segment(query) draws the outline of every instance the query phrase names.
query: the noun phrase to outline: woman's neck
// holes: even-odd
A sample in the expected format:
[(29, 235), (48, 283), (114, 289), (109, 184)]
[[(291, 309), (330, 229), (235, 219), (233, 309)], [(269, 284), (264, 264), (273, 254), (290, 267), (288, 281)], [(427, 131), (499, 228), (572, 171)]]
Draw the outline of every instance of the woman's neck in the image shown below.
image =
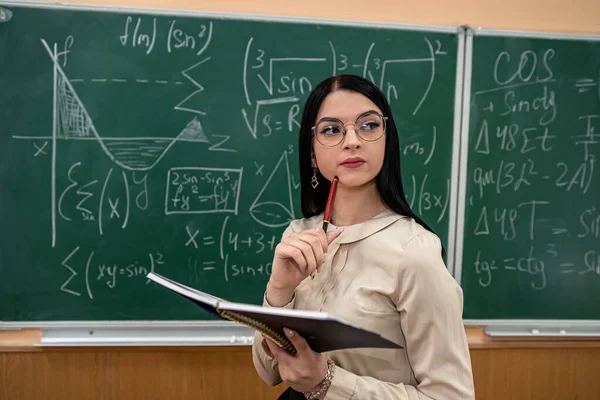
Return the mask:
[(339, 184), (337, 190), (332, 213), (331, 223), (336, 226), (348, 226), (364, 222), (371, 219), (382, 212), (387, 208), (383, 202), (376, 188), (375, 181), (369, 184), (361, 187), (351, 188)]

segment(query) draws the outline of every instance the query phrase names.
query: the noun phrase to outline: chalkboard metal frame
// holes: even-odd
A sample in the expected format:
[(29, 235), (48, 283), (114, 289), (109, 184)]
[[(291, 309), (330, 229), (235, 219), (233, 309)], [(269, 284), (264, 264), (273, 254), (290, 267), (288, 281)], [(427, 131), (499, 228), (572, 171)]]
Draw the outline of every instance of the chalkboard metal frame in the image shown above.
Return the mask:
[[(516, 37), (525, 38), (600, 41), (600, 35), (573, 34), (546, 32), (503, 30), (469, 27), (466, 32), (464, 78), (462, 104), (462, 123), (460, 137), (460, 145), (459, 166), (456, 243), (453, 262), (454, 268), (453, 273), (456, 281), (461, 283), (463, 254), (464, 230), (466, 201), (468, 146), (470, 109), (473, 48), (473, 36)], [(463, 323), (467, 326), (485, 326), (486, 333), (492, 336), (499, 336), (508, 337), (512, 336), (551, 337), (563, 337), (595, 336), (600, 337), (600, 320), (537, 320), (525, 319), (521, 320), (511, 319), (465, 319)]]
[(226, 321), (203, 321), (199, 322), (179, 321), (175, 322), (157, 321), (151, 324), (145, 323), (120, 322), (107, 324), (103, 323), (89, 323), (81, 320), (81, 322), (63, 323), (42, 327), (42, 338), (39, 345), (56, 347), (71, 346), (217, 346), (224, 345), (229, 346), (248, 345), (252, 344), (254, 332), (250, 329), (238, 324)]
[[(96, 321), (0, 322), (0, 329), (42, 328), (42, 339), (38, 346), (149, 346), (248, 345), (252, 343), (253, 331), (235, 323), (223, 321)], [(354, 27), (372, 27), (411, 31), (446, 33), (455, 33), (457, 37), (457, 61), (455, 85), (451, 181), (450, 185), (447, 268), (454, 275), (455, 246), (458, 242), (456, 234), (458, 223), (457, 217), (459, 186), (459, 165), (463, 96), (463, 82), (465, 67), (465, 43), (467, 29), (463, 26), (421, 25), (352, 20), (342, 20), (235, 13), (226, 13), (156, 8), (143, 8), (84, 4), (46, 3), (27, 1), (2, 2), (1, 7), (28, 7), (46, 9), (109, 12), (129, 12), (142, 14), (167, 16), (207, 17), (219, 19), (225, 19), (314, 24)]]

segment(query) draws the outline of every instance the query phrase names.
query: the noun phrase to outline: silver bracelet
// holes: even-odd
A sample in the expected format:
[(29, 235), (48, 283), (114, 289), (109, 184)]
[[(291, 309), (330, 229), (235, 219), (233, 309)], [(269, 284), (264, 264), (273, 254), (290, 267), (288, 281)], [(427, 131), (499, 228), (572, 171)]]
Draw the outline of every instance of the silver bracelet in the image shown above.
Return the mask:
[(302, 392), (307, 400), (315, 400), (319, 399), (321, 395), (325, 394), (329, 388), (332, 380), (334, 376), (335, 364), (331, 359), (327, 359), (327, 372), (325, 377), (323, 380), (316, 388), (309, 392)]

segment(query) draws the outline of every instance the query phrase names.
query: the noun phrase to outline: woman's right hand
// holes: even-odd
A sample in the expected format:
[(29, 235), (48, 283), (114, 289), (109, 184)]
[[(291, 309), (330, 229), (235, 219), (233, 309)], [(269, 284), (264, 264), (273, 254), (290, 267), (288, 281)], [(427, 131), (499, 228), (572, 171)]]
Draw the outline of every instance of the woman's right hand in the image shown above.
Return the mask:
[(307, 277), (316, 272), (324, 262), (327, 249), (330, 243), (342, 233), (343, 229), (336, 229), (326, 233), (320, 228), (315, 228), (296, 233), (292, 233), (280, 242), (275, 249), (271, 275), (267, 287), (267, 300), (270, 305), (280, 307), (286, 304), (292, 299), (295, 288)]

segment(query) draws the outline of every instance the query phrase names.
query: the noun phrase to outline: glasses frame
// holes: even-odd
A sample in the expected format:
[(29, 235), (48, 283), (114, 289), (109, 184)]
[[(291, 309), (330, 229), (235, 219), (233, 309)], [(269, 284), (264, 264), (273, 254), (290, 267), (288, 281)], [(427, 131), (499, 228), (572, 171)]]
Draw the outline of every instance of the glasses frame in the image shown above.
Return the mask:
[[(386, 117), (375, 111), (371, 111), (373, 112), (368, 112), (360, 116), (356, 119), (354, 123), (348, 123), (344, 124), (340, 119), (336, 118), (326, 118), (327, 121), (335, 122), (339, 122), (344, 129), (342, 133), (341, 139), (337, 144), (331, 145), (323, 144), (318, 138), (316, 131), (317, 126), (321, 123), (323, 119), (317, 121), (316, 125), (311, 128), (312, 135), (321, 145), (325, 147), (332, 148), (337, 146), (341, 144), (344, 140), (347, 133), (346, 125), (353, 125), (355, 133), (360, 140), (367, 142), (374, 142), (382, 138), (386, 134), (387, 124), (388, 117)], [(359, 130), (356, 125), (358, 121), (369, 115), (377, 115), (382, 119), (383, 123), (383, 130), (382, 135), (375, 139), (371, 140), (363, 138), (359, 133)]]

